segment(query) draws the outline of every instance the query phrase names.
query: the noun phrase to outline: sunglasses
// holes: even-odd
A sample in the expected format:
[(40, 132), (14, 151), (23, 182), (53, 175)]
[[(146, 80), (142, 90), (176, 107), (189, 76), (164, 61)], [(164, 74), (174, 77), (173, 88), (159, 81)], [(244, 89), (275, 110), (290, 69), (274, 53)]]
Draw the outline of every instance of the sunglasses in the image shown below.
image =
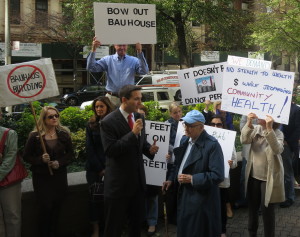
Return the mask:
[(223, 124), (221, 123), (210, 123), (210, 126), (217, 127), (223, 127)]
[(47, 116), (47, 119), (50, 119), (59, 118), (59, 115), (57, 114), (53, 115), (51, 115)]

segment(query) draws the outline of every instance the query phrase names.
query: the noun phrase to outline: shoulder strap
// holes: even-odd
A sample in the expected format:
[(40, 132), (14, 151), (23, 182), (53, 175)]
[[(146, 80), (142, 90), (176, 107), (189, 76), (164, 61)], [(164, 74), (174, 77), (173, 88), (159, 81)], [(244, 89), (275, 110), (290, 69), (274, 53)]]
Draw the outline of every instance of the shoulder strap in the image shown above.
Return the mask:
[(10, 129), (6, 129), (3, 134), (0, 142), (0, 153), (3, 153), (4, 151), (4, 147), (7, 136)]

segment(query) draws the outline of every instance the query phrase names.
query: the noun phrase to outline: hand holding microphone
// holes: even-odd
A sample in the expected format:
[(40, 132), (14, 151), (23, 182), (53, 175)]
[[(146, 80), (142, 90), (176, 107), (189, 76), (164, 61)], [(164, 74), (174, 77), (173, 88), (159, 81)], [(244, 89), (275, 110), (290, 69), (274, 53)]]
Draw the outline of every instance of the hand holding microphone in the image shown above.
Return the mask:
[(136, 135), (139, 135), (143, 128), (143, 122), (141, 118), (140, 118), (136, 120), (133, 126), (132, 132)]

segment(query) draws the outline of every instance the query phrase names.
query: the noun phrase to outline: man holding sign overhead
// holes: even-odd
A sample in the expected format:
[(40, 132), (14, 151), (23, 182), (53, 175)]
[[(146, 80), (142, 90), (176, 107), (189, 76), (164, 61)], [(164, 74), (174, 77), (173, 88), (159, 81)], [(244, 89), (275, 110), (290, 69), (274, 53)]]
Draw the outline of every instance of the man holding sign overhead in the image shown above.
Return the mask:
[(95, 52), (98, 46), (102, 46), (100, 42), (95, 36), (92, 43), (92, 51), (89, 55), (87, 61), (87, 70), (94, 72), (106, 72), (107, 78), (107, 82), (106, 87), (107, 93), (106, 95), (111, 101), (116, 106), (120, 104), (118, 92), (122, 86), (130, 84), (133, 85), (134, 83), (135, 74), (147, 74), (149, 71), (148, 65), (142, 51), (142, 45), (139, 43), (136, 44), (137, 57), (130, 56), (126, 54), (128, 45), (126, 44), (115, 44), (114, 47), (117, 52), (113, 55), (106, 56), (97, 61), (95, 58)]

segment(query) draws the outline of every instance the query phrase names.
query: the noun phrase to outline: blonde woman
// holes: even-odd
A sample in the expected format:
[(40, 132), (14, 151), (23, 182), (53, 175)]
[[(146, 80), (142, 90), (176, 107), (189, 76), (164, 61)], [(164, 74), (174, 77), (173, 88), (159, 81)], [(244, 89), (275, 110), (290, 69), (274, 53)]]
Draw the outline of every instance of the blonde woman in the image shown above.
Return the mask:
[[(39, 210), (39, 236), (57, 236), (56, 231), (56, 226), (58, 223), (58, 216), (62, 200), (65, 196), (68, 184), (67, 181), (67, 166), (73, 157), (73, 150), (69, 130), (65, 127), (61, 125), (59, 112), (56, 108), (49, 106), (44, 106), (41, 112), (38, 121), (38, 126), (46, 148), (47, 153), (44, 153), (36, 127), (30, 134), (24, 149), (24, 160), (31, 164), (33, 188), (37, 199)], [(53, 175), (50, 175), (49, 170), (49, 166), (53, 171)]]

